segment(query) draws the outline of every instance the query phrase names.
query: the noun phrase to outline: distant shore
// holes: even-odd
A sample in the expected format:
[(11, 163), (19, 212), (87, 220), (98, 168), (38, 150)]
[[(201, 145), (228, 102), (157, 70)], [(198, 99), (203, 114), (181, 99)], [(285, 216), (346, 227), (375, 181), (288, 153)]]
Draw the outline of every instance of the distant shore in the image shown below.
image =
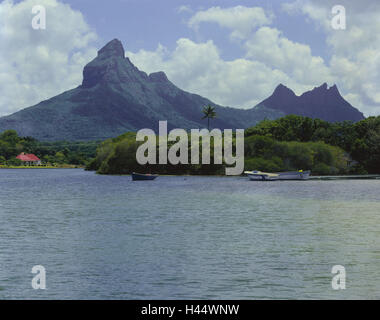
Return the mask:
[[(368, 179), (380, 179), (380, 174), (360, 174), (362, 175), (357, 174), (358, 175), (315, 175), (314, 177), (312, 174), (308, 180), (352, 180), (359, 179), (357, 180)], [(235, 176), (235, 175), (212, 174), (170, 174), (164, 173), (166, 174), (158, 174), (158, 176), (167, 177), (224, 177), (228, 177), (232, 178), (241, 177), (248, 177), (245, 175), (239, 175)], [(91, 171), (99, 175), (112, 176), (130, 176), (132, 173), (116, 174), (107, 174), (99, 173), (93, 170), (85, 170), (87, 171)]]
[(84, 169), (84, 166), (70, 165), (52, 166), (14, 166), (0, 165), (0, 169), (74, 169), (72, 168)]
[[(359, 174), (355, 175), (320, 175), (310, 176), (309, 180), (353, 180), (358, 179), (356, 180), (369, 179), (380, 179), (380, 174)], [(65, 164), (67, 165), (55, 166), (12, 166), (0, 165), (0, 169), (83, 169), (85, 170), (84, 166), (71, 165)], [(190, 177), (194, 176), (207, 177), (244, 177), (244, 175), (234, 176), (228, 176), (221, 174), (159, 174), (159, 176), (167, 176), (176, 177), (174, 176), (183, 177)], [(119, 176), (130, 176), (132, 173), (118, 174), (106, 174), (98, 173), (93, 170), (86, 170), (87, 171), (92, 171), (100, 175)]]

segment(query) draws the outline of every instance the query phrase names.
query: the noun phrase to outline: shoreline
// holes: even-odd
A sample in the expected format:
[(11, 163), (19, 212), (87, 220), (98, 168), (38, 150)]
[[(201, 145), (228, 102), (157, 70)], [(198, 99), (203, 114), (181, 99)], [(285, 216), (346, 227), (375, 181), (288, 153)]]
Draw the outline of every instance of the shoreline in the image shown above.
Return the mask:
[(84, 169), (84, 167), (72, 166), (4, 166), (0, 165), (0, 170), (3, 169)]
[[(92, 170), (88, 170), (84, 167), (72, 165), (60, 166), (6, 166), (0, 165), (0, 170), (11, 169), (21, 169), (19, 170), (26, 169), (81, 169), (85, 171), (93, 172), (98, 175), (111, 176), (130, 176), (132, 173), (122, 174), (108, 174), (98, 173)], [(361, 175), (332, 175), (320, 176), (322, 175), (314, 176), (310, 176), (309, 181), (312, 180), (316, 181), (317, 180), (380, 180), (380, 174), (365, 174)], [(208, 174), (204, 175), (198, 174), (158, 174), (159, 176), (166, 177), (228, 177), (247, 177), (244, 175), (230, 176), (219, 174), (212, 175)]]
[[(306, 181), (311, 180), (353, 180), (358, 179), (356, 180), (361, 180), (374, 179), (372, 180), (380, 179), (380, 174), (365, 174), (361, 175), (337, 175), (331, 176), (333, 175), (319, 176), (321, 175), (316, 176), (312, 176)], [(225, 175), (217, 174), (213, 175), (208, 174), (204, 175), (198, 174), (158, 174), (158, 176), (167, 177), (199, 177), (229, 177), (234, 178), (239, 177), (246, 178), (246, 175)], [(98, 175), (111, 176), (130, 176), (132, 173), (122, 174), (110, 174), (98, 173), (95, 171), (91, 171), (93, 172)], [(90, 171), (92, 170), (85, 170)]]

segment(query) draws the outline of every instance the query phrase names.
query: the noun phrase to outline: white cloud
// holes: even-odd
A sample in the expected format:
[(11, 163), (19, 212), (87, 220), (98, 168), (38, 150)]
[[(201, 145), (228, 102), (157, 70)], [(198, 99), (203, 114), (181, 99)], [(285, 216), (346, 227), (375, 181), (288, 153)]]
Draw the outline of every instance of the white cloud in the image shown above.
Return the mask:
[[(175, 49), (169, 50), (160, 44), (155, 51), (141, 50), (137, 52), (126, 52), (133, 62), (141, 69), (148, 72), (163, 70), (174, 84), (188, 91), (200, 94), (220, 104), (238, 107), (251, 107), (268, 96), (279, 83), (285, 84), (298, 94), (324, 82), (336, 82), (344, 97), (367, 114), (380, 114), (380, 19), (380, 5), (370, 4), (369, 0), (356, 4), (345, 3), (347, 15), (347, 30), (333, 30), (330, 25), (331, 7), (336, 4), (334, 0), (319, 1), (313, 0), (299, 0), (283, 5), (288, 13), (303, 15), (326, 33), (326, 41), (331, 52), (331, 57), (328, 62), (313, 54), (309, 45), (288, 40), (280, 30), (270, 26), (273, 16), (258, 7), (251, 8), (239, 6), (228, 8), (213, 7), (196, 13), (188, 21), (189, 26), (196, 29), (203, 23), (215, 23), (231, 32), (230, 36), (241, 39), (241, 47), (245, 52), (242, 57), (224, 61), (218, 48), (211, 40), (199, 43), (183, 38), (178, 40)], [(8, 114), (74, 87), (81, 83), (83, 66), (96, 55), (96, 49), (91, 44), (98, 38), (85, 21), (81, 13), (55, 0), (28, 0), (18, 3), (6, 0), (0, 3), (0, 87), (0, 115)], [(31, 9), (36, 3), (47, 7), (47, 30), (33, 30), (31, 26)], [(180, 11), (185, 12), (189, 7), (183, 6)]]
[(235, 38), (242, 39), (250, 35), (251, 32), (256, 28), (260, 26), (270, 24), (273, 18), (272, 14), (266, 14), (264, 10), (260, 7), (252, 7), (237, 6), (229, 8), (213, 7), (203, 11), (199, 11), (194, 15), (191, 18), (188, 23), (191, 28), (198, 29), (200, 24), (206, 22), (217, 23), (218, 25), (232, 30), (231, 37)]
[(217, 47), (211, 40), (203, 43), (196, 43), (188, 39), (183, 38), (178, 40), (176, 48), (171, 52), (160, 44), (155, 51), (141, 50), (135, 53), (127, 52), (126, 54), (136, 66), (147, 72), (165, 71), (172, 82), (181, 88), (204, 96), (219, 104), (235, 107), (252, 107), (272, 93), (273, 89), (280, 83), (284, 83), (299, 92), (311, 88), (295, 81), (279, 68), (272, 67), (262, 62), (242, 58), (229, 61), (223, 60)]
[(331, 17), (330, 13), (332, 7), (330, 7), (330, 12), (328, 7), (322, 6), (317, 7), (307, 0), (296, 0), (296, 1), (282, 4), (282, 7), (287, 13), (292, 15), (302, 13), (312, 21), (316, 23), (317, 26), (322, 28), (327, 29), (331, 27)]
[[(253, 29), (270, 21), (262, 8), (247, 8), (239, 6), (233, 8), (223, 9), (216, 7), (196, 13), (190, 20), (189, 25), (193, 27), (204, 21), (216, 22), (222, 26), (237, 31), (242, 35), (241, 40), (242, 47), (245, 51), (243, 57), (229, 61), (223, 60), (217, 47), (211, 40), (199, 44), (184, 38), (178, 40), (176, 48), (171, 51), (161, 45), (154, 51), (141, 50), (135, 53), (127, 51), (127, 54), (139, 68), (148, 72), (165, 71), (171, 81), (185, 90), (203, 95), (220, 104), (236, 107), (250, 108), (270, 95), (279, 83), (285, 84), (299, 94), (325, 82), (332, 84), (334, 80), (327, 65), (321, 57), (312, 55), (311, 48), (307, 45), (291, 41), (285, 37), (278, 29), (262, 25), (257, 31)], [(262, 18), (247, 22), (254, 15)], [(243, 18), (239, 19), (240, 14), (247, 19)]]
[(181, 6), (177, 8), (177, 12), (180, 13), (192, 13), (193, 11), (189, 5), (181, 5)]
[[(96, 55), (96, 49), (90, 45), (98, 38), (85, 21), (81, 13), (72, 9), (67, 5), (54, 0), (26, 0), (22, 2), (4, 1), (0, 3), (0, 80), (1, 84), (0, 89), (0, 115), (12, 113), (20, 109), (34, 104), (77, 86), (81, 83), (83, 66)], [(32, 28), (31, 23), (33, 17), (32, 10), (33, 5), (43, 5), (46, 9), (46, 30), (36, 30)]]
[(295, 14), (303, 14), (319, 28), (322, 28), (326, 35), (326, 42), (331, 53), (331, 58), (329, 62), (330, 74), (337, 79), (337, 83), (343, 94), (354, 106), (358, 107), (367, 115), (380, 115), (380, 22), (379, 18), (380, 14), (380, 2), (369, 0), (356, 1), (342, 0), (338, 4), (345, 6), (346, 16), (346, 30), (334, 30), (331, 26), (331, 20), (333, 16), (331, 9), (337, 4), (335, 0), (326, 0), (322, 1), (312, 0), (299, 0), (282, 5), (288, 13)]
[(280, 70), (287, 74), (295, 82), (305, 85), (313, 85), (325, 82), (332, 83), (334, 80), (329, 70), (324, 61), (321, 57), (312, 55), (311, 48), (307, 45), (294, 42), (284, 37), (278, 29), (267, 27), (261, 27), (245, 44), (247, 52), (246, 57), (253, 59), (251, 60), (259, 61), (267, 65)]

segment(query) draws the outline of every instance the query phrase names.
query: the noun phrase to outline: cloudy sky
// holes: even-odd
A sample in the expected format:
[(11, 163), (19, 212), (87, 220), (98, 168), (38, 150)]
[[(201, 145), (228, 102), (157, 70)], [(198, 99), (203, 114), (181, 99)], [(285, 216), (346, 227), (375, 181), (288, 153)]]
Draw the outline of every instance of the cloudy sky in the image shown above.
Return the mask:
[[(83, 66), (96, 56), (96, 51), (113, 38), (118, 38), (123, 42), (127, 55), (137, 67), (149, 73), (162, 70), (166, 72), (170, 80), (183, 89), (208, 97), (216, 103), (233, 107), (249, 108), (269, 96), (278, 84), (282, 83), (292, 89), (298, 94), (326, 82), (330, 85), (336, 83), (343, 96), (367, 115), (380, 115), (380, 0), (353, 0), (248, 0), (183, 0), (35, 0), (13, 1), (0, 1), (0, 115), (6, 115), (77, 86), (81, 83)], [(46, 9), (46, 30), (36, 30), (32, 28), (32, 8), (36, 5), (43, 5)], [(338, 4), (344, 6), (346, 13), (346, 30), (335, 30), (331, 24), (333, 7)]]

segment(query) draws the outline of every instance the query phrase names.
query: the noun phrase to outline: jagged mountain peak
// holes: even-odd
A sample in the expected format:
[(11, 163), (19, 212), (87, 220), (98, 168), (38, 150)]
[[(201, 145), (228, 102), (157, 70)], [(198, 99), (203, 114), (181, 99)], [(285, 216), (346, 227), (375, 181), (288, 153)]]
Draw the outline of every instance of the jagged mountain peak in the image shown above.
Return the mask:
[(328, 86), (326, 82), (323, 83), (323, 84), (318, 87), (316, 87), (312, 90), (327, 90), (328, 88)]
[(273, 119), (289, 114), (295, 114), (332, 121), (351, 120), (355, 121), (363, 119), (363, 115), (340, 96), (336, 86), (327, 89), (327, 83), (299, 96), (282, 84), (278, 85), (271, 96), (259, 104), (260, 108), (254, 108), (247, 110), (222, 107), (203, 97), (182, 90), (169, 80), (164, 72), (155, 72), (148, 75), (136, 67), (125, 55), (123, 46), (118, 39), (113, 39), (98, 51), (98, 55), (84, 67), (82, 85), (35, 105), (8, 116), (0, 118), (0, 132), (9, 129), (15, 130), (22, 136), (31, 136), (41, 140), (101, 140), (117, 136), (127, 131), (148, 128), (158, 130), (158, 120), (168, 120), (168, 128), (181, 128), (188, 129), (205, 127), (206, 123), (202, 118), (202, 108), (210, 103), (215, 106), (218, 117), (212, 121), (213, 128), (247, 128), (266, 118)]
[(292, 91), (292, 90), (288, 88), (288, 87), (281, 83), (277, 85), (275, 89), (275, 91), (280, 90), (288, 90)]
[(28, 108), (9, 116), (0, 118), (0, 131), (8, 129), (14, 129), (22, 136), (32, 136), (40, 140), (101, 140), (117, 136), (127, 131), (150, 128), (158, 131), (158, 124), (160, 120), (166, 120), (169, 128), (181, 128), (188, 129), (205, 127), (207, 123), (202, 117), (202, 109), (205, 105), (212, 104), (216, 109), (218, 116), (211, 124), (216, 128), (245, 128), (253, 125), (265, 118), (274, 119), (284, 114), (273, 110), (262, 109), (254, 111), (222, 107), (203, 97), (182, 90), (170, 81), (164, 72), (155, 72), (148, 75), (143, 71), (139, 70), (125, 55), (124, 49), (119, 39), (113, 39), (98, 51), (98, 55), (84, 67), (82, 85)]
[(286, 104), (292, 104), (292, 103), (297, 97), (295, 93), (290, 89), (281, 83), (275, 88), (271, 96), (259, 103), (259, 105), (263, 105), (265, 106), (269, 105), (276, 106), (276, 109), (280, 109), (281, 105)]
[(340, 93), (336, 84), (333, 84), (333, 85), (329, 87), (327, 83), (323, 83), (321, 86), (315, 87), (312, 90), (304, 92), (301, 96), (301, 97), (312, 96), (315, 98), (321, 98), (327, 96), (331, 98), (338, 99), (342, 99), (344, 100)]
[(264, 106), (271, 109), (278, 110), (287, 114), (293, 114), (305, 116), (313, 118), (319, 118), (331, 122), (348, 120), (357, 121), (364, 119), (364, 115), (358, 110), (349, 104), (340, 94), (336, 84), (330, 87), (329, 88), (326, 82), (321, 85), (303, 93), (303, 94), (299, 96), (295, 95), (293, 91), (281, 84), (277, 86), (272, 95), (257, 105), (260, 106)]
[(336, 84), (333, 84), (333, 85), (329, 87), (327, 83), (325, 81), (323, 84), (317, 87), (315, 87), (311, 90), (307, 92), (321, 92), (338, 93), (340, 95), (339, 91)]
[(125, 57), (125, 53), (124, 48), (120, 40), (116, 39), (113, 39), (98, 51), (98, 57), (108, 58), (111, 57), (120, 57), (124, 58)]
[(125, 55), (124, 49), (119, 39), (114, 39), (107, 43), (103, 48), (98, 51), (98, 56), (85, 66), (83, 72), (83, 77), (82, 88), (91, 88), (99, 84), (102, 85), (111, 85), (114, 89), (127, 90), (125, 86), (129, 83), (140, 83), (141, 86), (146, 87), (148, 82), (167, 84), (171, 83), (168, 79), (165, 73), (161, 71), (152, 73), (148, 76), (145, 72), (139, 70)]
[(109, 84), (118, 85), (122, 83), (140, 81), (142, 78), (143, 82), (147, 77), (146, 73), (139, 70), (133, 64), (128, 57), (125, 57), (125, 52), (122, 44), (119, 39), (114, 39), (109, 42), (101, 49), (98, 52), (98, 56), (86, 65), (83, 70), (83, 77), (82, 88), (91, 88), (99, 84)]
[(333, 94), (338, 96), (341, 97), (341, 95), (336, 84), (335, 84), (328, 89), (328, 90), (330, 94)]
[(275, 89), (272, 95), (282, 95), (280, 96), (289, 95), (293, 96), (296, 94), (293, 91), (281, 83), (275, 88)]

